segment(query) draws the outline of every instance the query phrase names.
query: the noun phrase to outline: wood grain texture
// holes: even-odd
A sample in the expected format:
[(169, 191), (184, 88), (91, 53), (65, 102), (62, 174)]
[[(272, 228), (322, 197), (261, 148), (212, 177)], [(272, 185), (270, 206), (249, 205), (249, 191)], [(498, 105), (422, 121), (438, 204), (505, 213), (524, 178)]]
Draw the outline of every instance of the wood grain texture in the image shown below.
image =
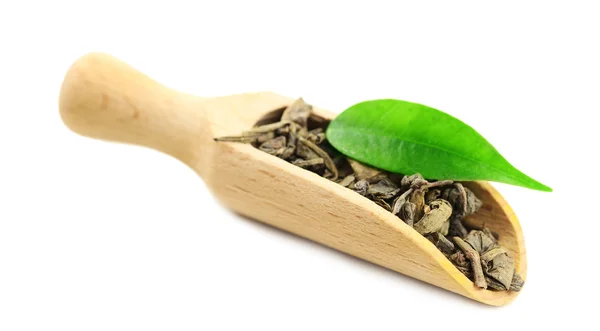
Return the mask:
[[(135, 144), (155, 149), (179, 159), (197, 172), (220, 202), (238, 213), (346, 253), (489, 305), (505, 305), (519, 294), (515, 292), (497, 292), (479, 289), (452, 265), (430, 242), (400, 220), (371, 201), (348, 189), (246, 144), (214, 142), (213, 137), (236, 134), (252, 126), (264, 115), (272, 110), (288, 105), (293, 99), (268, 92), (243, 94), (211, 98), (202, 98), (176, 91), (162, 85), (122, 62), (106, 54), (92, 53), (79, 58), (67, 72), (61, 89), (59, 107), (62, 120), (73, 131), (88, 137), (130, 144)], [(523, 236), (518, 220), (508, 204), (492, 186), (484, 182), (469, 182), (464, 184), (485, 202), (480, 211), (467, 220), (468, 224), (478, 226), (484, 224), (500, 236), (499, 240), (515, 258), (517, 271), (526, 279), (526, 255)], [(336, 115), (315, 107), (316, 114), (329, 118)]]

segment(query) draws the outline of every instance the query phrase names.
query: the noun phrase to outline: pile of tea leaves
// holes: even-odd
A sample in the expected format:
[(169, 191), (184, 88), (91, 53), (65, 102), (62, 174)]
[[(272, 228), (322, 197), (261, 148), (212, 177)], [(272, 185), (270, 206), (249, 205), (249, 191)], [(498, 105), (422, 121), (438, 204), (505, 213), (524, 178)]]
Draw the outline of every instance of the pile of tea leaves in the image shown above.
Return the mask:
[(428, 181), (419, 174), (400, 175), (373, 168), (343, 155), (333, 148), (327, 141), (325, 134), (329, 121), (313, 113), (313, 107), (300, 98), (284, 109), (280, 118), (266, 119), (240, 135), (214, 138), (218, 141), (249, 143), (261, 150), (335, 182), (367, 198), (394, 215), (432, 242), (461, 272), (481, 288), (502, 291), (520, 291), (525, 281), (516, 273), (513, 258), (508, 255), (508, 251), (500, 245), (494, 234), (488, 228), (478, 229), (468, 228), (463, 222), (464, 218), (478, 211), (482, 204), (475, 194), (460, 183), (449, 180)]

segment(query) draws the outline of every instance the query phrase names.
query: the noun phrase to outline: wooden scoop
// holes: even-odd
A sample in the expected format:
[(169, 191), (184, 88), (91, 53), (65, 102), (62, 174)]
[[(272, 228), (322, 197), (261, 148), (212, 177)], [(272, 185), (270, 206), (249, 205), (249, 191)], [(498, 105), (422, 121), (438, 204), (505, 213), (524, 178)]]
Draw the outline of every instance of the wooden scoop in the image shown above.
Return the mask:
[[(103, 53), (92, 53), (79, 58), (67, 72), (61, 89), (59, 106), (61, 118), (70, 129), (81, 135), (106, 140), (139, 145), (155, 149), (179, 159), (198, 173), (222, 204), (241, 214), (346, 253), (481, 302), (492, 305), (504, 305), (516, 297), (519, 292), (482, 290), (473, 285), (433, 244), (399, 219), (373, 202), (342, 186), (259, 150), (248, 144), (215, 142), (214, 137), (234, 135), (252, 127), (266, 114), (273, 110), (289, 105), (294, 99), (267, 92), (244, 94), (211, 98), (203, 98), (179, 92), (162, 85), (117, 59)], [(483, 201), (483, 206), (478, 213), (466, 220), (467, 225), (480, 227), (484, 224), (499, 236), (499, 241), (515, 259), (516, 270), (524, 279), (526, 275), (526, 253), (520, 225), (514, 213), (499, 193), (486, 182), (469, 182), (464, 184)], [(315, 107), (315, 114), (332, 119), (334, 114)]]

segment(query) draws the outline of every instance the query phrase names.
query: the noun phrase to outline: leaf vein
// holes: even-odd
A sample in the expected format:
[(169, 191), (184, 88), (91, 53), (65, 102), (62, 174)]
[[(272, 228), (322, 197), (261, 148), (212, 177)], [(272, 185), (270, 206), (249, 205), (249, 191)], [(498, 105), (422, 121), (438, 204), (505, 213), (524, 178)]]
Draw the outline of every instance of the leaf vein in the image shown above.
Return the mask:
[(522, 178), (517, 177), (493, 166), (483, 163), (480, 161), (463, 155), (456, 152), (452, 151), (425, 143), (402, 138), (398, 138), (393, 136), (382, 134), (372, 135), (374, 134), (366, 134), (371, 132), (370, 130), (362, 128), (347, 126), (348, 129), (352, 130), (352, 132), (360, 132), (369, 136), (384, 137), (389, 139), (403, 141), (435, 149), (457, 156), (466, 160), (482, 166), (486, 168), (491, 169), (508, 177), (519, 182), (522, 182)]

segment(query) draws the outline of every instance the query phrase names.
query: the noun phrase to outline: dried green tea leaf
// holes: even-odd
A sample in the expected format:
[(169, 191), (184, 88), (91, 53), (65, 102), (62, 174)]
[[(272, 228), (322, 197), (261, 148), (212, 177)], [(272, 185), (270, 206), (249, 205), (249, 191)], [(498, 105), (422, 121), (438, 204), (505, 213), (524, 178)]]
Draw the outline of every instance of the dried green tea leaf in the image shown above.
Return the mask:
[(460, 250), (456, 250), (456, 251), (448, 256), (448, 259), (454, 264), (456, 268), (468, 278), (473, 280), (473, 274), (471, 266), (464, 253)]
[[(464, 217), (468, 214), (468, 208), (467, 195), (466, 191), (464, 187), (461, 183), (455, 183), (454, 185), (460, 194), (460, 202), (462, 205), (460, 209), (457, 205), (455, 209), (459, 211), (460, 212), (456, 213)], [(457, 204), (458, 206), (458, 201)]]
[(422, 190), (427, 190), (433, 188), (445, 186), (453, 184), (453, 181), (451, 180), (439, 180), (441, 181), (429, 182), (427, 185), (423, 186)]
[(419, 189), (414, 189), (408, 198), (408, 201), (414, 204), (415, 206), (415, 220), (419, 220), (424, 216), (425, 212), (425, 206), (429, 206), (425, 204), (424, 197), (425, 192)]
[(338, 172), (337, 168), (329, 155), (324, 151), (316, 145), (310, 141), (302, 137), (298, 137), (298, 141), (309, 148), (320, 157), (324, 159), (324, 163), (327, 169), (331, 172), (332, 176), (331, 175), (331, 180), (335, 181), (338, 177)]
[(446, 200), (451, 203), (451, 205), (456, 209), (454, 210), (459, 211), (463, 209), (462, 207), (462, 203), (461, 194), (459, 190), (456, 186), (451, 186), (449, 187), (443, 188), (442, 192), (441, 193), (440, 198)]
[(415, 189), (419, 189), (425, 185), (429, 184), (428, 183), (422, 176), (421, 174), (417, 173), (409, 176), (404, 176), (401, 181), (401, 187), (406, 189), (411, 188)]
[(462, 251), (458, 250), (451, 254), (449, 258), (452, 263), (456, 266), (464, 268), (470, 268), (470, 265), (465, 255)]
[(432, 201), (439, 198), (441, 194), (441, 191), (438, 189), (429, 189), (425, 194), (425, 203), (428, 204)]
[(292, 158), (290, 157), (294, 155), (294, 148), (292, 147), (287, 147), (277, 156), (285, 160)]
[(484, 272), (486, 271), (490, 262), (495, 259), (498, 255), (503, 254), (507, 254), (507, 250), (503, 247), (498, 246), (490, 249), (485, 252), (485, 253), (481, 254), (481, 258), (482, 264), (484, 268)]
[(308, 126), (315, 127), (325, 128), (329, 125), (330, 121), (329, 119), (316, 114), (315, 112), (312, 112), (309, 117)]
[(395, 183), (390, 180), (386, 178), (374, 184), (369, 186), (368, 195), (374, 198), (385, 199), (390, 199), (394, 197), (400, 190)]
[(442, 226), (438, 232), (444, 236), (448, 235), (450, 224), (450, 220), (448, 219)]
[(400, 209), (400, 211), (398, 215), (406, 224), (412, 227), (413, 227), (414, 223), (414, 218), (416, 207), (413, 203), (409, 202), (405, 202)]
[(281, 121), (279, 122), (273, 123), (255, 127), (249, 130), (245, 131), (244, 131), (242, 135), (246, 136), (250, 135), (256, 135), (260, 133), (265, 133), (269, 132), (274, 131), (290, 124), (292, 122), (288, 121)]
[(284, 135), (289, 134), (290, 130), (290, 126), (288, 125), (285, 126), (280, 128), (279, 128), (274, 131), (277, 135)]
[(382, 172), (379, 170), (375, 169), (355, 160), (348, 158), (348, 162), (353, 170), (356, 177), (359, 180), (365, 179), (369, 179), (381, 174)]
[[(413, 192), (413, 189), (409, 189), (402, 194), (394, 199), (392, 206), (392, 213), (399, 216), (407, 225), (413, 227), (417, 212), (417, 206), (413, 203), (407, 200)], [(420, 214), (422, 215), (422, 210)]]
[(404, 203), (406, 203), (409, 196), (413, 191), (412, 189), (409, 189), (403, 193), (394, 200), (393, 203), (392, 213), (397, 215), (400, 211), (400, 210)]
[(519, 274), (517, 274), (516, 270), (515, 270), (511, 284), (509, 289), (512, 291), (519, 292), (522, 288), (524, 284), (524, 280), (521, 278)]
[(282, 114), (281, 121), (285, 121), (297, 123), (302, 127), (307, 127), (307, 121), (312, 112), (312, 106), (306, 103), (303, 98), (299, 98), (286, 108)]
[[(383, 172), (386, 173), (387, 177), (399, 186), (401, 186), (401, 181), (404, 176), (400, 174), (391, 173), (387, 172)], [(403, 189), (402, 191), (404, 191)]]
[[(241, 136), (228, 136), (218, 137), (213, 140), (223, 142), (257, 143), (261, 144), (263, 143), (274, 138), (275, 138), (275, 129), (270, 129), (270, 124), (269, 126), (259, 127), (256, 132), (251, 131), (247, 131), (243, 132)], [(282, 123), (277, 123), (278, 126)]]
[(473, 192), (467, 188), (465, 188), (467, 198), (466, 211), (466, 215), (470, 215), (475, 213), (481, 208), (482, 204), (483, 204), (481, 200), (479, 200)]
[(427, 237), (439, 250), (446, 254), (451, 254), (455, 249), (455, 245), (444, 236), (437, 232), (436, 232), (434, 233), (433, 233)]
[(428, 206), (432, 209), (426, 214), (414, 225), (414, 229), (421, 234), (424, 235), (439, 231), (443, 225), (448, 219), (452, 212), (452, 208), (448, 202), (442, 199), (438, 199), (431, 202)]
[(260, 135), (254, 135), (250, 136), (225, 136), (216, 138), (213, 140), (220, 142), (231, 142), (250, 143), (255, 142), (259, 136)]
[(365, 196), (367, 193), (370, 185), (368, 181), (365, 179), (364, 179), (357, 181), (354, 185), (353, 190), (363, 196)]
[(326, 138), (324, 133), (316, 134), (316, 135), (309, 133), (307, 137), (308, 140), (318, 145), (319, 144), (321, 144)]
[(324, 133), (322, 128), (317, 128), (307, 132), (306, 139), (318, 145), (322, 143), (326, 138), (325, 133)]
[(269, 140), (265, 142), (259, 146), (259, 149), (270, 154), (274, 155), (278, 155), (282, 153), (286, 146), (286, 140), (285, 136), (280, 136), (273, 139)]
[(492, 278), (504, 286), (504, 290), (508, 290), (510, 288), (514, 273), (514, 264), (513, 259), (509, 257), (506, 253), (498, 255), (491, 261), (485, 265), (484, 270), (485, 274), (489, 277)]
[(320, 156), (311, 149), (305, 145), (303, 144), (298, 144), (296, 147), (296, 151), (295, 153), (298, 157), (303, 158), (308, 160), (316, 158), (320, 158)]
[(449, 201), (457, 212), (456, 214), (460, 217), (462, 217), (473, 214), (478, 211), (482, 204), (481, 200), (478, 199), (472, 191), (466, 188), (460, 183), (454, 183), (454, 187), (449, 187), (442, 190), (441, 198)]
[(256, 142), (260, 144), (272, 139), (275, 138), (275, 132), (271, 131), (261, 135), (256, 138)]
[(307, 168), (313, 166), (320, 165), (324, 164), (324, 160), (321, 158), (314, 158), (309, 160), (297, 159), (293, 161), (292, 160), (292, 164), (303, 168)]
[(380, 198), (376, 198), (372, 200), (378, 205), (382, 207), (388, 211), (391, 211), (391, 208), (389, 204), (384, 200)]
[(448, 234), (449, 235), (453, 237), (456, 236), (461, 238), (465, 238), (468, 234), (467, 230), (462, 222), (462, 220), (455, 216), (451, 216), (450, 221), (450, 225), (449, 229)]
[(497, 236), (493, 234), (489, 228), (485, 227), (484, 227), (482, 231), (490, 238), (493, 239), (494, 243), (494, 244), (498, 245)]
[(506, 289), (503, 284), (494, 279), (489, 277), (485, 277), (485, 279), (489, 289), (495, 290), (498, 291), (505, 291)]
[(288, 137), (288, 141), (287, 145), (290, 147), (295, 147), (297, 144), (297, 140), (299, 136), (305, 136), (306, 130), (298, 127), (295, 123), (292, 122), (289, 126), (290, 130), (290, 131), (287, 136)]
[(356, 177), (354, 177), (354, 174), (352, 170), (345, 160), (344, 159), (340, 160), (338, 157), (334, 157), (333, 160), (338, 170), (338, 183), (339, 183), (345, 178), (351, 175), (355, 178), (354, 179), (354, 181), (350, 183), (350, 185), (354, 184), (355, 180), (356, 182)]
[(355, 176), (353, 175), (349, 175), (345, 177), (338, 183), (342, 186), (347, 187), (348, 187), (354, 183), (355, 181)]
[(495, 246), (496, 242), (494, 238), (490, 238), (485, 232), (478, 230), (471, 230), (464, 240), (472, 246), (478, 253), (482, 254)]
[(472, 273), (473, 271), (474, 284), (479, 287), (484, 289), (487, 288), (487, 283), (484, 276), (481, 264), (479, 253), (473, 249), (470, 245), (458, 237), (453, 237), (453, 239), (456, 244), (462, 250), (466, 257), (471, 263)]

